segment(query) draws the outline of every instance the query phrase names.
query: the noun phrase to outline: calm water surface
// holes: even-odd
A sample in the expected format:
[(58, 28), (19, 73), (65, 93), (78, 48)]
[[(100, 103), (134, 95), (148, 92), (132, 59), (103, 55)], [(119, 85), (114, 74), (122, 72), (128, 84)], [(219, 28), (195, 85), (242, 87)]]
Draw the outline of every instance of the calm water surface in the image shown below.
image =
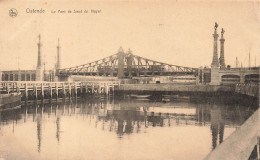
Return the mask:
[(119, 100), (75, 100), (62, 102), (53, 101), (50, 103), (28, 103), (20, 107), (22, 108), (6, 111), (0, 111), (0, 158), (9, 159), (98, 159), (150, 159), (201, 159), (204, 157), (240, 126), (254, 111), (249, 107), (234, 105), (220, 105), (204, 103), (193, 103), (187, 100), (180, 100), (167, 103), (159, 102), (155, 102), (145, 99), (141, 100), (137, 99)]

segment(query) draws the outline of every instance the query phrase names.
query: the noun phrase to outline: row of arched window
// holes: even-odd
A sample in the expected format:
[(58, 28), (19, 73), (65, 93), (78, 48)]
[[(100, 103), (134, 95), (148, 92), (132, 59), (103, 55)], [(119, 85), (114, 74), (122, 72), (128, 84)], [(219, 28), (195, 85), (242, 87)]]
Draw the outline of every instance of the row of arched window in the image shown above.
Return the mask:
[(11, 74), (3, 73), (2, 76), (2, 81), (36, 81), (36, 75), (35, 73), (29, 74), (23, 74), (23, 73), (19, 75), (20, 74)]

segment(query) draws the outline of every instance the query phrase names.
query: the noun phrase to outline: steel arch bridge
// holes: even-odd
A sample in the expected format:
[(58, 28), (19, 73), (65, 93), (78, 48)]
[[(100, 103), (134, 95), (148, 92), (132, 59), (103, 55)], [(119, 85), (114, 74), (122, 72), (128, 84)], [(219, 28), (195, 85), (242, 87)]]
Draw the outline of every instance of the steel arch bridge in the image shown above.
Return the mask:
[(116, 54), (110, 56), (96, 61), (81, 65), (73, 67), (61, 69), (57, 69), (56, 74), (59, 76), (82, 75), (89, 76), (106, 76), (122, 78), (132, 77), (151, 76), (163, 76), (184, 75), (196, 75), (198, 71), (198, 68), (185, 67), (183, 66), (173, 65), (152, 60), (145, 58), (132, 54), (130, 48), (126, 54), (121, 47)]

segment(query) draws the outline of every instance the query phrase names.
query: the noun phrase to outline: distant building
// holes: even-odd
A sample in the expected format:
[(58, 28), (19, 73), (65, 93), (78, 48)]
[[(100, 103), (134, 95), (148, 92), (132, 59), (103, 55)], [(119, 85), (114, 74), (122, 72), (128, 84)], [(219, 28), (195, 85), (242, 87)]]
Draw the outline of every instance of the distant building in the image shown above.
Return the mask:
[[(38, 57), (37, 66), (35, 70), (14, 70), (4, 71), (0, 71), (0, 80), (3, 81), (53, 81), (54, 79), (54, 71), (52, 70), (45, 70), (43, 66), (42, 56), (41, 49), (42, 46), (41, 41), (41, 37), (39, 34), (39, 42), (37, 43), (38, 49)], [(60, 67), (59, 52), (60, 47), (58, 44), (57, 50), (58, 48), (57, 62), (56, 69)]]
[(2, 77), (1, 75), (2, 79), (0, 80), (5, 81), (36, 81), (36, 70), (12, 70), (10, 71), (2, 71)]

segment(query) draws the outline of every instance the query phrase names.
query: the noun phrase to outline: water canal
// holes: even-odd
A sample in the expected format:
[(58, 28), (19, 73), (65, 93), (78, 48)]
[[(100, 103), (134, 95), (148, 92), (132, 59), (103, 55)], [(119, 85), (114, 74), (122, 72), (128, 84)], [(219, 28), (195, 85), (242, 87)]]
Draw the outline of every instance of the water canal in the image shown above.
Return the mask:
[(255, 111), (254, 106), (245, 106), (238, 104), (213, 103), (205, 102), (194, 102), (187, 99), (178, 99), (166, 103), (145, 98), (135, 99), (129, 97), (125, 99), (105, 99), (99, 100), (95, 99), (89, 100), (83, 99), (61, 100), (41, 103), (29, 102), (16, 109), (4, 111), (0, 111), (0, 151), (1, 158), (8, 159), (100, 159), (114, 159), (118, 160), (127, 159), (186, 159), (202, 159), (234, 131)]

